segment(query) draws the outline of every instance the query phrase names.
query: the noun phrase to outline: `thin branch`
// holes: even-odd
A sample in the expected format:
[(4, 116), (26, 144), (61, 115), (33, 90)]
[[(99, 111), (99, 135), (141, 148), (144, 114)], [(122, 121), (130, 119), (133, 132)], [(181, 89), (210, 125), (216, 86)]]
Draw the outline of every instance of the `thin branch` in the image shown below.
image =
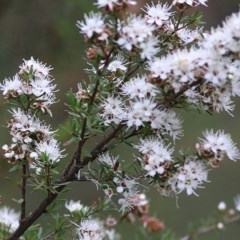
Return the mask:
[[(75, 156), (76, 165), (81, 165), (80, 161), (81, 157), (82, 148), (86, 140), (85, 137), (85, 133), (87, 129), (87, 118), (86, 116), (83, 120), (82, 128), (81, 131), (80, 135), (80, 139), (76, 153), (74, 154)], [(87, 113), (87, 117), (89, 113), (94, 101), (96, 95), (98, 91), (99, 83), (100, 83), (99, 79), (97, 79), (96, 84), (94, 88), (94, 90), (91, 96), (89, 105)]]
[[(219, 230), (219, 228), (218, 224), (215, 224), (207, 227), (203, 227), (199, 229), (195, 232), (190, 233), (182, 237), (180, 240), (191, 240), (202, 235), (218, 230)], [(227, 225), (232, 223), (239, 222), (240, 220), (240, 215), (235, 215), (231, 217), (227, 217), (222, 220), (221, 223), (223, 223), (223, 225)]]
[(179, 26), (184, 13), (184, 11), (181, 11), (179, 16), (178, 21), (175, 27), (174, 28), (175, 33), (176, 31), (180, 29), (178, 29)]
[(176, 105), (178, 98), (183, 95), (183, 93), (195, 86), (200, 85), (201, 85), (203, 81), (204, 80), (200, 78), (199, 80), (198, 78), (198, 80), (184, 86), (176, 93), (171, 96), (165, 98), (167, 104), (163, 104), (168, 107), (174, 107), (172, 106)]
[(92, 161), (105, 149), (106, 149), (106, 145), (114, 138), (115, 138), (120, 131), (124, 126), (121, 121), (114, 130), (108, 135), (102, 139), (99, 143), (94, 149), (95, 150), (91, 151), (91, 157), (85, 157), (83, 161), (82, 160), (82, 165), (84, 166), (88, 164), (88, 163)]
[(123, 80), (123, 82), (125, 82), (127, 78), (131, 77), (146, 61), (147, 60), (141, 60), (139, 64), (135, 67), (134, 67), (132, 70), (130, 66), (128, 70), (127, 69), (127, 74), (125, 76)]
[[(87, 118), (86, 116), (83, 120), (82, 128), (81, 131), (80, 136), (80, 140), (78, 145), (78, 149), (76, 151), (74, 155), (75, 157), (76, 165), (81, 165), (80, 161), (81, 157), (82, 148), (85, 142), (86, 142), (85, 135), (87, 128)], [(89, 104), (88, 109), (86, 115), (87, 116), (89, 115), (93, 104), (96, 96), (97, 95), (100, 82), (99, 77), (101, 77), (101, 71), (97, 71), (97, 79), (92, 95), (91, 95)], [(107, 56), (106, 54), (106, 60), (103, 68), (105, 68), (106, 67), (108, 63), (113, 50), (113, 47)], [(103, 51), (105, 54), (104, 50)]]
[(23, 222), (25, 220), (26, 214), (26, 191), (27, 175), (27, 164), (24, 158), (22, 165), (22, 176), (21, 193), (22, 200), (21, 205), (21, 209), (20, 222)]
[[(24, 233), (42, 214), (46, 212), (47, 207), (53, 202), (65, 187), (67, 182), (72, 181), (75, 177), (79, 170), (79, 166), (75, 166), (74, 168), (70, 169), (67, 175), (64, 175), (65, 171), (61, 177), (60, 178), (59, 186), (57, 187), (55, 192), (50, 192), (50, 193), (40, 204), (35, 210), (26, 217), (25, 216), (25, 221), (21, 222), (18, 228), (12, 234), (7, 240), (15, 240), (20, 238)], [(104, 149), (106, 144), (110, 142), (112, 139), (116, 137), (116, 136), (123, 127), (124, 125), (120, 123), (112, 132), (108, 135), (93, 149), (91, 153), (93, 155), (90, 157), (85, 157), (81, 163), (80, 169), (81, 168), (82, 168), (90, 162), (94, 161), (100, 152), (101, 153)]]
[(44, 237), (39, 240), (48, 240), (53, 239), (53, 238), (56, 234), (58, 231), (57, 230)]

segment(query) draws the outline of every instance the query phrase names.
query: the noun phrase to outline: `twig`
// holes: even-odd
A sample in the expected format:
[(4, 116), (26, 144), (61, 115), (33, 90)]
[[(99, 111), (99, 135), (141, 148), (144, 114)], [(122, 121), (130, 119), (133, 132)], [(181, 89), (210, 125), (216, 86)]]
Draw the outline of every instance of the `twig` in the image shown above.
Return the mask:
[[(18, 228), (12, 234), (7, 240), (15, 240), (19, 239), (28, 228), (45, 212), (47, 208), (57, 197), (60, 193), (65, 187), (66, 186), (65, 184), (75, 178), (75, 176), (78, 172), (79, 170), (79, 166), (75, 166), (75, 167), (69, 170), (68, 174), (64, 176), (60, 176), (61, 181), (60, 179), (59, 185), (54, 193), (52, 192), (45, 198), (35, 210), (26, 217), (25, 218), (23, 222), (21, 222)], [(111, 141), (119, 132), (123, 127), (124, 125), (120, 123), (112, 132), (108, 135), (93, 149), (91, 153), (92, 157), (85, 157), (81, 163), (80, 169), (81, 168), (82, 168), (90, 162), (94, 160), (95, 160), (99, 153), (101, 153), (105, 147), (105, 145)]]
[(169, 108), (174, 106), (175, 105), (176, 105), (178, 98), (183, 95), (183, 93), (190, 89), (191, 88), (198, 85), (201, 85), (203, 81), (203, 79), (199, 78), (201, 79), (197, 79), (199, 80), (193, 82), (188, 85), (183, 86), (183, 87), (179, 90), (180, 91), (171, 96), (165, 98), (167, 104), (164, 105), (168, 107), (170, 107)]
[(39, 240), (48, 240), (53, 239), (54, 235), (57, 233), (57, 230), (44, 237)]
[[(214, 231), (219, 230), (218, 224), (215, 224), (207, 227), (203, 227), (199, 229), (195, 232), (190, 233), (182, 237), (180, 240), (190, 240), (195, 238), (201, 235), (203, 235)], [(235, 215), (231, 217), (227, 217), (222, 220), (222, 223), (225, 225), (233, 223), (240, 221), (240, 215)]]
[(21, 192), (22, 200), (21, 205), (21, 209), (20, 222), (23, 222), (25, 220), (26, 214), (26, 191), (27, 175), (27, 165), (25, 161), (25, 160), (24, 158), (22, 165), (22, 177)]

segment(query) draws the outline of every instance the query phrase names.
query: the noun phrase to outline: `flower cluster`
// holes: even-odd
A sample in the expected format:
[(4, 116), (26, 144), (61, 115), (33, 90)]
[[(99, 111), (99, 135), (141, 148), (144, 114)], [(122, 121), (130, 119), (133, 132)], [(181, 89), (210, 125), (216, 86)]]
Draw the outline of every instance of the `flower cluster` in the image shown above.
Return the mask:
[(78, 225), (77, 231), (78, 239), (81, 240), (100, 240), (104, 239), (111, 240), (118, 240), (120, 239), (120, 235), (116, 233), (114, 229), (111, 228), (114, 226), (107, 226), (107, 224), (100, 220), (96, 219), (87, 219), (81, 221), (79, 227)]
[(143, 155), (142, 159), (140, 159), (141, 163), (142, 163), (143, 169), (147, 171), (147, 175), (153, 177), (157, 174), (161, 175), (162, 173), (163, 175), (167, 168), (168, 170), (169, 164), (169, 163), (173, 161), (171, 155), (173, 151), (172, 149), (168, 149), (168, 146), (164, 146), (164, 145), (163, 141), (159, 138), (155, 138), (157, 139), (142, 139), (139, 144), (134, 147)]
[[(100, 72), (101, 80), (100, 85), (104, 93), (101, 97), (101, 102), (99, 114), (104, 125), (114, 127), (118, 125), (124, 126), (126, 131), (132, 130), (132, 136), (140, 135), (140, 143), (132, 146), (139, 151), (138, 161), (146, 177), (160, 180), (160, 188), (164, 188), (166, 192), (172, 192), (176, 194), (186, 190), (188, 195), (196, 194), (195, 190), (207, 181), (208, 165), (213, 165), (214, 161), (222, 160), (225, 153), (232, 160), (239, 159), (239, 152), (229, 135), (226, 135), (222, 132), (213, 133), (213, 131), (204, 133), (206, 140), (202, 140), (197, 146), (198, 153), (194, 156), (187, 157), (180, 163), (172, 158), (173, 150), (170, 146), (168, 135), (172, 138), (174, 143), (182, 134), (181, 121), (173, 107), (195, 108), (201, 111), (215, 112), (226, 111), (231, 114), (234, 107), (232, 97), (240, 95), (240, 81), (238, 53), (239, 38), (235, 30), (239, 25), (239, 14), (235, 14), (226, 20), (222, 27), (216, 29), (207, 34), (202, 34), (202, 28), (188, 29), (185, 19), (176, 21), (176, 12), (174, 5), (183, 12), (185, 8), (206, 5), (206, 0), (200, 1), (173, 1), (172, 5), (157, 3), (147, 4), (143, 9), (143, 16), (130, 14), (123, 19), (113, 14), (115, 25), (105, 15), (102, 33), (108, 28), (108, 41), (101, 44), (106, 48), (106, 52), (102, 51), (92, 35), (90, 42), (97, 56), (101, 56), (100, 64), (93, 64), (92, 73), (96, 74)], [(101, 163), (111, 166), (113, 173), (117, 193), (123, 193), (124, 197), (120, 199), (122, 210), (126, 208), (131, 209), (131, 196), (138, 193), (135, 187), (127, 189), (125, 182), (132, 178), (125, 177), (121, 181), (118, 177), (122, 170), (118, 167), (117, 172), (113, 170), (117, 160), (109, 155), (103, 155), (99, 159)], [(117, 1), (104, 2), (95, 4), (100, 8), (104, 7), (111, 11), (116, 11)], [(141, 60), (138, 67), (143, 73), (139, 75), (134, 64), (136, 54)], [(91, 27), (85, 21), (79, 28), (85, 34), (83, 25)], [(113, 43), (114, 47), (110, 51), (109, 44)], [(206, 154), (210, 154), (211, 158), (206, 159)], [(228, 36), (227, 40), (224, 40), (223, 34)], [(170, 43), (165, 45), (166, 38)], [(176, 44), (174, 49), (170, 46)], [(126, 52), (131, 57), (127, 58)], [(96, 37), (100, 41), (98, 33)]]
[[(19, 108), (14, 108), (9, 112), (12, 114), (12, 118), (7, 127), (9, 128), (13, 143), (9, 145), (6, 144), (1, 148), (5, 151), (4, 156), (10, 163), (14, 163), (19, 160), (26, 160), (32, 168), (37, 169), (36, 173), (47, 163), (51, 165), (57, 162), (64, 157), (58, 143), (54, 138), (54, 131), (36, 116), (38, 115), (46, 110), (51, 115), (50, 109), (48, 108), (55, 98), (54, 93), (55, 85), (50, 84), (52, 81), (49, 77), (49, 72), (51, 69), (42, 63), (31, 58), (30, 60), (24, 60), (24, 63), (20, 66), (20, 70), (13, 80), (5, 80), (1, 87), (4, 96), (11, 100), (16, 100), (19, 104)], [(18, 89), (14, 88), (13, 81), (18, 81)]]
[[(69, 210), (73, 217), (79, 216), (80, 220), (80, 224), (79, 225), (74, 223), (75, 226), (77, 226), (76, 231), (77, 238), (80, 240), (99, 240), (103, 239), (112, 240), (118, 240), (120, 236), (115, 231), (113, 228), (116, 224), (116, 222), (115, 218), (109, 217), (104, 221), (94, 218), (90, 217), (94, 211), (95, 210), (90, 207), (84, 206), (84, 205), (79, 202), (81, 201), (75, 201), (71, 200), (71, 201), (65, 203), (65, 207)], [(75, 219), (75, 221), (77, 220), (79, 219)]]
[[(39, 110), (43, 112), (43, 113), (48, 112), (51, 116), (51, 112), (49, 106), (55, 102), (55, 91), (56, 85), (52, 84), (53, 80), (48, 72), (53, 68), (49, 67), (39, 61), (32, 58), (29, 60), (24, 60), (24, 63), (20, 67), (19, 72), (11, 79), (5, 79), (3, 83), (0, 84), (0, 89), (3, 93), (3, 96), (8, 99), (14, 99), (17, 101), (21, 102), (23, 106), (27, 109)], [(24, 105), (27, 101), (28, 105)]]
[[(209, 34), (205, 33), (203, 40), (199, 42), (199, 47), (188, 50), (179, 50), (168, 55), (162, 58), (156, 58), (148, 63), (148, 69), (150, 72), (151, 76), (161, 81), (176, 93), (183, 91), (182, 97), (183, 95), (187, 102), (192, 104), (198, 108), (202, 105), (205, 110), (215, 111), (219, 112), (224, 110), (230, 113), (234, 107), (232, 97), (240, 95), (240, 86), (239, 61), (237, 57), (240, 51), (239, 37), (236, 34), (236, 29), (240, 24), (240, 15), (239, 14), (234, 14), (225, 21), (223, 26), (212, 30)], [(184, 89), (187, 85), (193, 87)], [(198, 82), (202, 82), (200, 89)]]
[(187, 192), (187, 196), (193, 194), (197, 195), (195, 191), (194, 190), (201, 187), (204, 182), (207, 182), (207, 173), (206, 165), (200, 161), (196, 159), (189, 157), (185, 162), (183, 165), (179, 165), (177, 169), (177, 171), (170, 179), (169, 177), (168, 183), (170, 186), (172, 191), (177, 194), (185, 190)]
[[(117, 44), (123, 48), (129, 51), (132, 51), (134, 47), (135, 48), (139, 49), (141, 52), (141, 56), (144, 60), (145, 57), (150, 58), (154, 56), (158, 51), (157, 44), (158, 40), (154, 37), (152, 33), (154, 29), (154, 26), (147, 23), (145, 19), (139, 16), (132, 15), (127, 18), (127, 19), (125, 23), (121, 22), (119, 22), (118, 29), (119, 37), (117, 41)], [(145, 50), (147, 49), (148, 51)]]
[(130, 179), (127, 177), (124, 178), (116, 177), (113, 180), (113, 181), (116, 185), (116, 191), (118, 194), (120, 193), (122, 197), (120, 198), (119, 198), (118, 202), (121, 207), (120, 206), (120, 211), (123, 213), (134, 208), (135, 207), (134, 200), (136, 196), (138, 193), (138, 184), (135, 179)]
[(82, 239), (86, 240), (90, 239), (95, 240), (99, 240), (103, 239), (105, 234), (103, 226), (103, 222), (99, 220), (95, 219), (82, 220), (77, 230), (77, 232), (79, 240)]
[(236, 145), (232, 140), (230, 135), (226, 134), (222, 131), (217, 131), (215, 134), (212, 129), (209, 131), (205, 131), (203, 134), (205, 138), (204, 139), (200, 139), (200, 142), (196, 144), (196, 147), (200, 155), (201, 155), (208, 158), (213, 158), (213, 162), (216, 164), (221, 161), (222, 161), (226, 154), (229, 159), (234, 160), (240, 159), (240, 153)]
[(119, 95), (118, 97), (112, 96), (107, 97), (102, 104), (103, 110), (101, 115), (104, 119), (104, 124), (108, 126), (111, 122), (117, 124), (121, 122), (126, 123), (128, 128), (132, 127), (139, 128), (145, 125), (149, 125), (153, 130), (157, 130), (161, 132), (161, 134), (168, 134), (175, 139), (179, 138), (182, 132), (181, 129), (181, 121), (173, 110), (165, 110), (158, 105), (155, 99), (159, 92), (155, 85), (147, 81), (147, 76), (136, 76), (125, 83), (121, 85)]
[[(77, 93), (68, 93), (70, 122), (69, 127), (72, 137), (65, 145), (77, 141), (77, 148), (56, 181), (57, 172), (55, 168), (64, 156), (59, 143), (55, 138), (55, 132), (39, 118), (44, 114), (53, 115), (48, 107), (56, 101), (55, 95), (56, 87), (50, 74), (52, 68), (32, 58), (23, 62), (18, 73), (11, 79), (5, 79), (0, 85), (3, 96), (17, 106), (10, 111), (12, 118), (7, 124), (12, 140), (11, 144), (3, 146), (4, 156), (11, 164), (18, 163), (11, 169), (22, 169), (21, 193), (22, 197), (19, 201), (21, 208), (21, 215), (6, 207), (0, 209), (0, 230), (8, 227), (7, 234), (15, 230), (22, 231), (18, 226), (26, 221), (33, 222), (41, 209), (42, 213), (71, 181), (90, 181), (101, 187), (108, 198), (97, 205), (85, 206), (79, 201), (67, 201), (64, 206), (69, 212), (64, 220), (74, 225), (73, 237), (80, 240), (118, 240), (119, 236), (113, 228), (119, 221), (110, 217), (101, 221), (97, 214), (102, 210), (109, 209), (110, 201), (117, 202), (116, 210), (122, 213), (121, 220), (125, 218), (132, 222), (139, 221), (143, 227), (153, 232), (162, 230), (164, 226), (162, 221), (149, 215), (149, 202), (144, 191), (154, 184), (159, 190), (160, 194), (166, 196), (177, 195), (185, 191), (187, 195), (197, 195), (197, 188), (203, 188), (208, 179), (209, 168), (219, 165), (226, 155), (230, 160), (240, 159), (240, 152), (230, 135), (220, 131), (205, 131), (191, 154), (182, 153), (179, 157), (174, 152), (176, 140), (183, 135), (180, 109), (193, 109), (209, 113), (225, 111), (231, 114), (234, 107), (233, 97), (240, 96), (240, 13), (234, 14), (225, 20), (224, 25), (203, 34), (203, 28), (198, 26), (199, 20), (198, 14), (185, 17), (185, 10), (200, 5), (206, 5), (207, 0), (173, 0), (171, 5), (158, 2), (147, 4), (142, 8), (141, 15), (127, 12), (128, 6), (137, 4), (135, 0), (96, 0), (95, 5), (104, 12), (92, 12), (84, 15), (84, 20), (76, 22), (78, 29), (90, 46), (87, 51), (89, 81), (79, 83)], [(47, 193), (43, 204), (31, 214), (26, 213), (26, 194), (30, 179), (37, 190), (42, 189)], [(125, 142), (134, 152), (133, 159), (125, 161), (119, 156), (112, 155), (111, 150)], [(53, 235), (61, 233), (63, 222), (59, 221)], [(235, 200), (235, 209), (239, 211), (239, 196)], [(89, 144), (92, 138), (97, 139), (96, 144)], [(223, 210), (227, 207), (222, 203), (218, 207)], [(22, 218), (19, 224), (19, 214)]]
[[(147, 5), (143, 8), (144, 16), (139, 15), (129, 14), (125, 19), (117, 18), (113, 20), (103, 16), (103, 14), (99, 12), (95, 13), (92, 12), (88, 15), (84, 15), (84, 21), (78, 21), (76, 26), (80, 29), (80, 33), (86, 35), (86, 39), (99, 45), (99, 42), (104, 42), (107, 44), (110, 42), (116, 43), (121, 49), (126, 51), (131, 55), (139, 54), (140, 58), (144, 60), (151, 60), (160, 52), (164, 50), (160, 47), (164, 41), (159, 32), (164, 36), (165, 34), (169, 39), (173, 36), (177, 36), (178, 40), (187, 44), (192, 42), (200, 37), (199, 30), (191, 31), (181, 24), (177, 26), (170, 18), (174, 19), (174, 13), (173, 6), (175, 5), (162, 4), (158, 2), (157, 4), (152, 3), (151, 5)], [(114, 12), (115, 9), (117, 12), (121, 10), (122, 4), (126, 3), (129, 5), (136, 3), (133, 1), (118, 1), (120, 0), (108, 1), (103, 0), (97, 1), (96, 5), (100, 8), (103, 7)], [(191, 6), (198, 2), (194, 0), (194, 4), (189, 2), (187, 4)], [(115, 28), (115, 21), (117, 21), (117, 28)], [(91, 48), (94, 49), (98, 52), (97, 48)]]

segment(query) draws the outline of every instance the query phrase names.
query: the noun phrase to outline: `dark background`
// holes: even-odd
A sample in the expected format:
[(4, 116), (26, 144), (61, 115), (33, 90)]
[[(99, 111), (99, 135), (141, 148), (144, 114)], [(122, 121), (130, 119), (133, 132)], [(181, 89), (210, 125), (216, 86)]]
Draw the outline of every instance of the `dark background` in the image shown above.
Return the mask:
[[(31, 56), (55, 68), (52, 73), (60, 90), (57, 94), (62, 100), (53, 106), (53, 118), (46, 121), (52, 123), (56, 129), (62, 123), (67, 116), (65, 102), (65, 92), (70, 89), (76, 90), (77, 83), (86, 77), (82, 70), (87, 66), (83, 59), (86, 46), (75, 25), (77, 20), (83, 20), (83, 13), (93, 9), (92, 1), (78, 0), (0, 0), (0, 79), (13, 76), (18, 70), (18, 66), (22, 63), (22, 59), (27, 59)], [(233, 207), (233, 197), (240, 192), (240, 164), (226, 159), (220, 168), (210, 172), (210, 183), (206, 184), (206, 188), (198, 190), (200, 197), (180, 195), (179, 199), (171, 198), (162, 199), (156, 191), (152, 191), (150, 198), (153, 204), (152, 209), (153, 214), (163, 219), (167, 227), (175, 229), (180, 235), (185, 233), (189, 222), (197, 223), (199, 219), (205, 218), (215, 211), (219, 202), (223, 200), (227, 202), (229, 207)], [(223, 129), (231, 134), (240, 147), (240, 136), (239, 121), (240, 117), (239, 104), (237, 104), (233, 117), (226, 114), (219, 114), (214, 116), (200, 115), (196, 113), (180, 112), (184, 121), (184, 136), (178, 143), (178, 148), (194, 148), (197, 139), (206, 128)], [(204, 7), (200, 8), (204, 15), (203, 21), (207, 22), (204, 29), (210, 29), (210, 26), (217, 26), (225, 17), (238, 9), (239, 2), (235, 0), (213, 0), (208, 2), (208, 8)], [(10, 199), (19, 197), (15, 185), (5, 178), (9, 176), (8, 170), (9, 166), (1, 156), (0, 167), (0, 193), (3, 199), (3, 203), (14, 207), (18, 206)], [(77, 185), (67, 194), (74, 199), (81, 199), (84, 204), (95, 201), (98, 197), (94, 194), (95, 186), (87, 184), (82, 186)], [(230, 240), (239, 239), (240, 231), (239, 224), (234, 224), (220, 233), (206, 235), (198, 239), (213, 240), (211, 239)], [(0, 124), (5, 125), (9, 115), (3, 104), (3, 98), (0, 98)], [(0, 145), (11, 142), (6, 128), (2, 126), (1, 131)], [(38, 195), (32, 195), (31, 200), (31, 206), (36, 206), (38, 201)], [(125, 237), (129, 231), (126, 225)], [(10, 174), (10, 180), (15, 178)], [(140, 1), (143, 3), (148, 1)]]

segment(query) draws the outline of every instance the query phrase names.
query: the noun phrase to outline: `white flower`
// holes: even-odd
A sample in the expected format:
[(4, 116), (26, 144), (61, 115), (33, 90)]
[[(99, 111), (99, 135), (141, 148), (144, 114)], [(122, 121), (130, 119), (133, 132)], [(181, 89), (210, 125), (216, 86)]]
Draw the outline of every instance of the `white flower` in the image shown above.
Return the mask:
[(232, 111), (233, 111), (235, 107), (234, 103), (231, 99), (231, 95), (230, 91), (226, 90), (221, 91), (221, 89), (216, 89), (214, 93), (213, 93), (211, 97), (212, 107), (216, 112), (220, 112), (224, 110), (225, 111), (229, 114), (232, 115)]
[(240, 26), (240, 12), (238, 12), (233, 14), (225, 20), (223, 24), (223, 29), (228, 28), (228, 30), (226, 29), (227, 32), (230, 31), (232, 35), (233, 39), (238, 40), (239, 42), (240, 32), (239, 34)]
[(224, 131), (217, 131), (215, 134), (212, 129), (211, 131), (206, 130), (203, 134), (205, 138), (204, 139), (200, 138), (200, 143), (199, 150), (204, 154), (209, 153), (207, 154), (212, 153), (216, 159), (221, 160), (222, 160), (223, 156), (223, 153), (227, 155), (229, 159), (234, 160), (240, 159), (240, 153), (236, 145), (232, 140), (230, 134), (225, 134)]
[(157, 37), (152, 36), (145, 41), (140, 43), (139, 46), (139, 47), (141, 50), (140, 54), (141, 58), (141, 59), (145, 59), (150, 60), (154, 58), (156, 56), (160, 49), (158, 46), (159, 42)]
[(101, 36), (104, 33), (105, 27), (104, 19), (101, 13), (98, 13), (90, 12), (88, 17), (85, 13), (84, 18), (85, 22), (81, 21), (77, 21), (77, 26), (80, 30), (81, 33), (86, 34), (88, 38), (91, 38), (94, 34), (95, 33)]
[(35, 152), (30, 153), (30, 157), (37, 159), (41, 159), (45, 161), (46, 160), (45, 158), (47, 157), (47, 160), (51, 163), (53, 164), (60, 161), (61, 158), (65, 157), (65, 155), (62, 155), (63, 150), (60, 150), (59, 143), (53, 138), (49, 139), (51, 140), (46, 141), (42, 141), (38, 143), (36, 143)]
[(115, 6), (119, 6), (120, 4), (119, 0), (97, 0), (97, 2), (95, 4), (100, 8), (106, 8), (110, 10), (111, 11), (113, 11), (113, 9)]
[(31, 81), (30, 85), (32, 86), (32, 94), (33, 94), (38, 97), (45, 95), (50, 96), (55, 92), (56, 85), (51, 84), (52, 80), (41, 78), (42, 79), (38, 79)]
[(113, 181), (116, 185), (116, 189), (117, 193), (121, 194), (121, 196), (118, 201), (118, 204), (122, 206), (120, 207), (119, 212), (120, 210), (123, 214), (126, 210), (129, 210), (133, 208), (134, 206), (132, 197), (136, 195), (138, 192), (138, 185), (139, 185), (134, 178), (128, 178), (130, 177), (121, 178), (120, 176), (118, 177), (114, 177)]
[(143, 169), (147, 171), (147, 175), (153, 177), (157, 174), (163, 174), (165, 171), (165, 167), (167, 162), (171, 162), (172, 160), (172, 156), (173, 149), (169, 148), (169, 145), (167, 146), (166, 147), (161, 138), (148, 138), (146, 139), (141, 139), (139, 144), (134, 146), (138, 151), (144, 155), (143, 158), (138, 158), (141, 162)]
[(65, 203), (65, 207), (71, 212), (80, 211), (85, 213), (86, 212), (90, 209), (79, 202), (81, 201), (76, 201), (70, 200), (70, 201)]
[(118, 204), (122, 206), (120, 207), (119, 211), (123, 213), (127, 211), (127, 210), (131, 210), (134, 207), (131, 200), (131, 194), (127, 192), (124, 192), (123, 195), (123, 197), (118, 200)]
[(180, 4), (186, 4), (192, 7), (193, 7), (197, 6), (201, 4), (205, 6), (206, 6), (206, 4), (207, 0), (174, 0), (173, 3), (173, 5)]
[(189, 157), (189, 159), (181, 166), (179, 166), (177, 171), (168, 181), (168, 183), (171, 187), (174, 192), (178, 194), (182, 192), (182, 191), (186, 191), (187, 195), (189, 195), (193, 194), (197, 196), (198, 196), (195, 191), (197, 188), (201, 188), (203, 183), (208, 181), (207, 178), (208, 171), (205, 166), (204, 163), (198, 160), (198, 161)]
[(148, 65), (148, 69), (151, 73), (152, 76), (156, 78), (159, 77), (163, 80), (166, 80), (171, 71), (172, 67), (172, 59), (169, 58), (171, 57), (165, 57), (161, 59), (157, 58), (156, 58), (151, 61), (149, 61)]
[(181, 123), (182, 123), (181, 119), (179, 119), (178, 115), (173, 110), (169, 110), (167, 111), (162, 111), (161, 114), (161, 124), (164, 128), (163, 133), (166, 134), (166, 133), (170, 135), (172, 137), (174, 141), (182, 136), (182, 128)]
[(3, 92), (3, 94), (6, 98), (13, 97), (17, 97), (24, 94), (28, 96), (29, 108), (34, 109), (39, 109), (43, 112), (48, 112), (51, 116), (51, 112), (49, 109), (49, 105), (55, 103), (55, 91), (56, 85), (52, 84), (53, 79), (50, 78), (49, 72), (52, 68), (47, 66), (38, 60), (34, 60), (32, 56), (30, 60), (24, 60), (24, 63), (20, 66), (20, 70), (18, 74), (16, 74), (12, 80), (5, 79), (1, 85), (0, 83), (0, 88)]
[(12, 109), (11, 114), (13, 115), (13, 119), (11, 121), (8, 125), (10, 129), (10, 133), (12, 137), (13, 142), (28, 143), (32, 142), (35, 137), (39, 138), (38, 139), (38, 140), (49, 139), (49, 137), (55, 132), (51, 131), (50, 132), (50, 127), (43, 124), (41, 122), (38, 118), (36, 118), (29, 113), (26, 113), (19, 108), (17, 109)]
[(228, 79), (230, 79), (231, 83), (230, 89), (229, 91), (233, 97), (236, 96), (240, 96), (240, 80), (239, 82), (240, 76), (240, 62), (239, 60), (235, 60), (232, 64), (228, 65), (229, 67), (228, 75)]
[(183, 26), (179, 25), (179, 27), (180, 29), (176, 31), (176, 35), (181, 39), (184, 44), (188, 44), (196, 40), (197, 40), (201, 39), (201, 35), (200, 32), (202, 32), (202, 28), (194, 30), (190, 30), (186, 28), (180, 28)]
[(217, 228), (220, 230), (224, 229), (224, 224), (221, 222), (220, 221), (217, 225)]
[(141, 99), (147, 97), (155, 97), (159, 91), (158, 90), (154, 84), (147, 82), (147, 77), (145, 76), (139, 77), (141, 76), (136, 76), (128, 81), (121, 86), (121, 90), (123, 95), (127, 95), (130, 99), (138, 98)]
[(27, 151), (28, 153), (29, 147), (27, 144), (18, 144), (14, 143), (9, 146), (6, 144), (2, 146), (2, 149), (5, 151), (4, 156), (4, 157), (8, 159), (8, 162), (14, 164), (17, 160), (25, 158)]
[(165, 24), (168, 22), (169, 18), (172, 14), (172, 12), (169, 12), (170, 8), (168, 5), (169, 4), (162, 4), (158, 2), (155, 6), (153, 2), (151, 6), (147, 4), (144, 10), (145, 11), (147, 15), (145, 16), (147, 23), (151, 24), (155, 24), (154, 23), (159, 27), (163, 27), (161, 26)]
[(108, 240), (120, 240), (120, 235), (117, 233), (116, 232), (114, 229), (109, 229), (111, 230), (107, 229), (105, 231), (105, 236), (106, 236)]
[(225, 202), (221, 201), (221, 203), (220, 201), (217, 208), (219, 209), (217, 210), (223, 211), (227, 209), (227, 206)]
[(22, 81), (19, 76), (20, 75), (15, 75), (12, 80), (10, 79), (6, 79), (2, 82), (4, 83), (0, 83), (0, 89), (3, 93), (2, 92), (3, 96), (17, 97), (23, 93), (23, 85)]
[(47, 78), (49, 77), (49, 73), (53, 68), (45, 66), (47, 65), (45, 64), (44, 64), (38, 60), (34, 60), (34, 59), (32, 56), (30, 60), (23, 60), (24, 62), (20, 67), (19, 75), (20, 74), (26, 74), (24, 73), (30, 74), (38, 78)]
[(115, 157), (113, 157), (113, 156), (108, 153), (110, 152), (105, 152), (107, 153), (103, 153), (98, 156), (97, 160), (100, 162), (108, 165), (114, 167), (119, 158), (119, 156)]
[(5, 206), (0, 208), (0, 224), (4, 226), (4, 227), (8, 229), (9, 227), (10, 232), (11, 232), (15, 231), (18, 227), (19, 225), (19, 221), (20, 213), (15, 212), (14, 210), (9, 208)]
[(77, 230), (77, 235), (78, 233), (79, 240), (101, 240), (103, 239), (105, 234), (104, 229), (103, 222), (100, 221), (96, 219), (88, 219), (81, 221), (81, 222)]
[(226, 37), (226, 34), (223, 29), (218, 27), (219, 28), (213, 29), (212, 28), (210, 33), (204, 32), (203, 37), (204, 35), (204, 40), (200, 43), (204, 48), (209, 49), (213, 48), (214, 49), (219, 53), (219, 54), (224, 55), (230, 50), (227, 48), (227, 44), (230, 39), (228, 39), (232, 36), (227, 35)]
[(238, 195), (234, 198), (235, 208), (239, 213), (240, 211), (240, 195)]
[[(199, 57), (192, 49), (192, 51), (184, 50), (179, 50), (177, 51), (172, 53), (161, 59), (157, 58), (156, 58), (152, 61), (149, 62), (149, 69), (153, 77), (159, 77), (163, 80), (168, 80), (171, 84), (180, 83), (175, 86), (181, 85), (187, 82), (192, 82), (192, 80), (194, 80), (195, 69), (196, 65), (194, 61), (195, 61), (197, 55)], [(179, 91), (179, 88), (174, 87), (176, 88), (175, 92)]]
[(126, 23), (119, 23), (118, 28), (119, 37), (116, 43), (129, 51), (131, 51), (134, 46), (137, 46), (141, 43), (145, 41), (148, 37), (152, 36), (152, 31), (153, 33), (154, 28), (152, 25), (146, 24), (145, 19), (139, 16), (132, 15), (127, 18)]
[(117, 70), (126, 71), (127, 69), (126, 65), (126, 61), (124, 59), (121, 55), (117, 55), (117, 57), (115, 57), (115, 59), (111, 61), (107, 67), (107, 69), (111, 72), (116, 72)]
[(130, 127), (134, 126), (137, 128), (144, 125), (144, 122), (149, 122), (152, 114), (152, 112), (156, 107), (157, 105), (152, 98), (144, 98), (140, 99), (135, 99), (134, 101), (130, 101), (130, 104), (128, 108), (127, 109), (126, 117), (125, 119), (127, 122), (127, 126)]
[(210, 49), (214, 48), (218, 53), (224, 56), (227, 56), (227, 54), (232, 53), (232, 57), (236, 60), (236, 53), (240, 53), (240, 43), (239, 39), (240, 35), (239, 33), (240, 25), (240, 13), (239, 12), (233, 14), (225, 20), (222, 27), (219, 27), (215, 29), (212, 29), (210, 33), (206, 34), (205, 32), (205, 39), (202, 43), (202, 44), (205, 48)]
[(123, 107), (123, 103), (121, 99), (117, 97), (109, 96), (104, 101), (102, 104), (102, 112), (100, 115), (104, 120), (104, 124), (107, 125), (111, 124), (109, 123), (113, 123), (117, 124), (120, 123), (123, 118), (124, 118), (125, 114)]

